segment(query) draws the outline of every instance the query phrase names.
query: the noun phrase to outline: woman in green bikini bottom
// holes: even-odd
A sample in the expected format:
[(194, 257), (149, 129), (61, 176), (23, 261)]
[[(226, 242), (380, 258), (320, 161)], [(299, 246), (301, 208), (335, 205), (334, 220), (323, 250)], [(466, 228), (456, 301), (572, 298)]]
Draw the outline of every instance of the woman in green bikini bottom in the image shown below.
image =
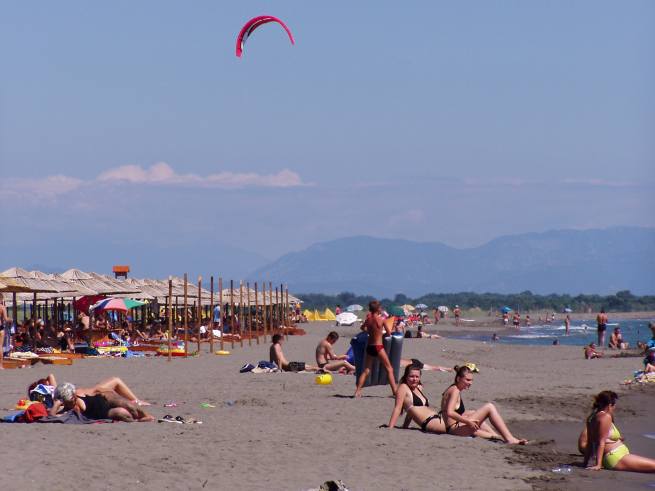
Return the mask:
[(585, 428), (580, 436), (579, 443), (579, 448), (585, 457), (584, 464), (589, 470), (598, 470), (602, 468), (621, 471), (644, 472), (655, 473), (655, 459), (638, 456), (630, 453), (628, 447), (624, 444), (624, 439), (614, 423), (614, 415), (616, 404), (618, 398), (617, 394), (611, 391), (603, 391), (595, 397), (592, 413), (587, 419)]

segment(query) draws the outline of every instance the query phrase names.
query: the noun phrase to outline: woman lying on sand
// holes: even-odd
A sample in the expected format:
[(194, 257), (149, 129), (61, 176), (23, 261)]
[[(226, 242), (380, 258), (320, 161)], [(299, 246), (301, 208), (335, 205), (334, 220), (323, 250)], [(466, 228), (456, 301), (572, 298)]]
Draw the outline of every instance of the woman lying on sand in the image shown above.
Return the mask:
[(421, 375), (421, 370), (419, 366), (411, 364), (405, 367), (404, 374), (401, 379), (396, 392), (394, 408), (388, 425), (389, 429), (393, 429), (403, 410), (407, 413), (403, 424), (403, 428), (407, 428), (412, 420), (421, 427), (422, 431), (441, 434), (446, 432), (442, 417), (433, 410), (429, 405), (428, 397), (422, 392)]
[[(129, 387), (118, 377), (111, 377), (89, 388), (76, 388), (76, 394), (78, 397), (91, 396), (108, 392), (112, 392), (139, 406), (149, 406), (150, 403), (138, 399)], [(33, 388), (40, 384), (49, 385), (53, 387), (57, 387), (57, 382), (55, 376), (51, 372), (46, 379), (40, 379), (33, 383), (28, 388), (28, 398)]]
[(628, 447), (624, 444), (624, 439), (614, 423), (614, 415), (616, 404), (618, 398), (617, 394), (611, 391), (602, 391), (595, 398), (592, 411), (587, 419), (585, 427), (579, 438), (579, 450), (585, 456), (584, 465), (591, 470), (598, 470), (602, 468), (621, 471), (644, 472), (655, 473), (655, 460), (653, 459), (630, 454)]
[(112, 391), (103, 392), (78, 396), (75, 386), (69, 383), (64, 383), (57, 386), (55, 390), (53, 407), (49, 411), (50, 415), (55, 416), (60, 412), (73, 410), (92, 420), (111, 419), (116, 421), (133, 422), (147, 422), (154, 421), (154, 417), (146, 413), (136, 404)]
[(462, 391), (470, 388), (473, 381), (473, 371), (468, 365), (454, 367), (456, 374), (455, 381), (443, 394), (442, 398), (441, 411), (444, 420), (446, 433), (459, 436), (475, 436), (497, 440), (502, 440), (510, 444), (526, 444), (528, 440), (518, 439), (513, 436), (493, 403), (487, 403), (481, 409), (466, 411), (461, 396)]

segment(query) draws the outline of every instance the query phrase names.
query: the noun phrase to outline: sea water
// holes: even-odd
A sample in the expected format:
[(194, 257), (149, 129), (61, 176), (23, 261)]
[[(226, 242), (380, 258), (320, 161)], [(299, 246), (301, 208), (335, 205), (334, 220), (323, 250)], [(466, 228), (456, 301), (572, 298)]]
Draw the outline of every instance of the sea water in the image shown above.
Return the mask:
[[(552, 345), (554, 340), (558, 340), (561, 345), (585, 346), (592, 342), (597, 343), (597, 332), (595, 319), (572, 321), (568, 336), (562, 319), (558, 319), (550, 324), (541, 324), (530, 326), (521, 326), (519, 330), (498, 325), (497, 333), (500, 337), (499, 343), (506, 344), (535, 345)], [(636, 347), (637, 341), (647, 341), (653, 335), (648, 327), (649, 319), (612, 320), (610, 317), (609, 323), (614, 325), (608, 325), (605, 338), (605, 346), (609, 342), (609, 338), (615, 327), (620, 326), (624, 342), (628, 342), (631, 348)], [(491, 333), (464, 333), (460, 335), (450, 335), (451, 338), (485, 341), (491, 341)]]

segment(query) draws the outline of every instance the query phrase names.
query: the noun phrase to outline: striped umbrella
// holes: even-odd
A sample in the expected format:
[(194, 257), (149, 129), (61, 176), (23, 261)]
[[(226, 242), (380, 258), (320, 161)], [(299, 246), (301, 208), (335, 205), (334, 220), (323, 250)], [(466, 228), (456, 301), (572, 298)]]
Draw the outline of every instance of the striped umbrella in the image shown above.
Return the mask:
[(139, 307), (145, 304), (145, 302), (141, 302), (136, 300), (120, 298), (108, 298), (100, 301), (91, 306), (91, 310), (106, 311), (117, 311), (126, 312), (132, 308)]

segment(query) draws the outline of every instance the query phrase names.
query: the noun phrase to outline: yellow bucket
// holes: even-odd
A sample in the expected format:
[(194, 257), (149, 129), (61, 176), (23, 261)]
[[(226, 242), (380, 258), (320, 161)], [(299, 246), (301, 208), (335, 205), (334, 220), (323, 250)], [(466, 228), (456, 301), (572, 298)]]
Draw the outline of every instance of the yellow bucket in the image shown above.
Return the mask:
[(325, 374), (320, 374), (316, 376), (315, 381), (316, 384), (321, 385), (331, 385), (332, 383), (332, 375), (328, 373), (323, 373)]

